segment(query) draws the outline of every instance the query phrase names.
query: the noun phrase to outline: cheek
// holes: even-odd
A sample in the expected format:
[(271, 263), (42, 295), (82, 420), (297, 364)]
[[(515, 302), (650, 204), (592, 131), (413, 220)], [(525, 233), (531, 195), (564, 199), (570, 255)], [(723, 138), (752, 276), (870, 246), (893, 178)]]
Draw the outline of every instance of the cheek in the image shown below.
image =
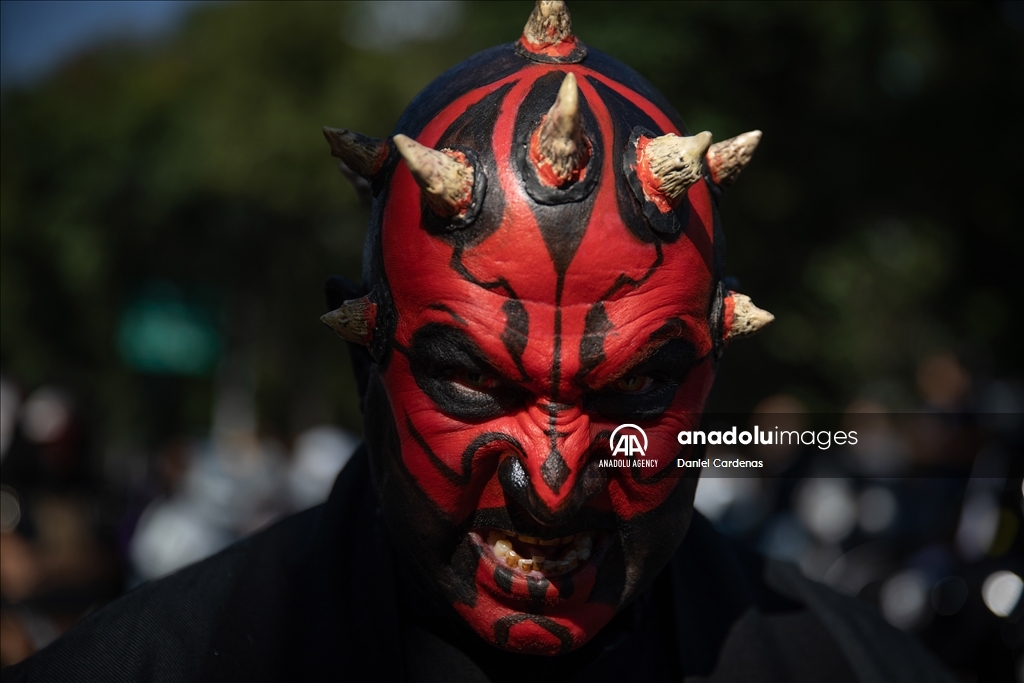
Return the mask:
[(513, 417), (503, 417), (476, 424), (463, 422), (446, 416), (416, 384), (404, 355), (396, 354), (384, 376), (384, 383), (395, 419), (403, 465), (421, 490), (457, 524), (481, 507), (501, 507), (506, 503), (494, 474), (500, 456), (511, 448), (516, 448), (521, 439), (519, 425)]
[(692, 447), (678, 445), (679, 431), (699, 429), (704, 405), (714, 379), (714, 368), (710, 356), (691, 370), (669, 409), (654, 425), (644, 427), (649, 439), (649, 445), (646, 454), (648, 459), (657, 459), (657, 467), (618, 470), (610, 479), (607, 491), (610, 506), (619, 518), (625, 521), (649, 512), (662, 504), (673, 492), (682, 480), (695, 479), (697, 472), (691, 473), (675, 468), (675, 459), (688, 454), (683, 451)]

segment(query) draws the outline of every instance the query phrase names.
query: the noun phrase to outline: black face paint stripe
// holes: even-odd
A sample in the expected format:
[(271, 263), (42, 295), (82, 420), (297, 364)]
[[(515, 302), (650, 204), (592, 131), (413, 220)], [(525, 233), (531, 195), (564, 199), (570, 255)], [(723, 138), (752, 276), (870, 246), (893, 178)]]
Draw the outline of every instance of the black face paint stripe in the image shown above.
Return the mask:
[(449, 267), (465, 280), (475, 285), (489, 290), (496, 289), (504, 290), (509, 297), (513, 299), (520, 299), (506, 278), (499, 276), (496, 280), (490, 281), (483, 281), (479, 279), (471, 273), (462, 261), (463, 248), (460, 246), (454, 249), (449, 263)]
[[(567, 201), (560, 203), (528, 202), (556, 272), (561, 275), (565, 273), (574, 257), (589, 224), (597, 195), (596, 186), (600, 181), (602, 151), (605, 145), (599, 138), (600, 130), (589, 104), (581, 92), (579, 102), (585, 129), (592, 142), (593, 156), (588, 167), (587, 180), (577, 184), (582, 190), (585, 183), (596, 191), (585, 192), (577, 198), (570, 188), (565, 193)], [(517, 153), (527, 146), (533, 133), (555, 100), (565, 75), (563, 71), (555, 71), (546, 74), (537, 79), (516, 113), (513, 141), (512, 159), (517, 159)], [(532, 169), (520, 169), (520, 175), (532, 173)]]
[(601, 300), (609, 300), (622, 288), (628, 286), (637, 288), (653, 275), (656, 271), (663, 263), (664, 259), (661, 244), (655, 241), (656, 257), (654, 261), (644, 274), (639, 278), (635, 279), (623, 273), (619, 275), (611, 287), (601, 296)]
[(571, 471), (560, 452), (557, 446), (558, 439), (567, 435), (567, 433), (557, 431), (557, 416), (558, 410), (550, 403), (548, 409), (548, 428), (545, 432), (549, 440), (549, 452), (540, 468), (542, 477), (546, 485), (557, 494)]
[(537, 578), (533, 576), (526, 576), (528, 590), (530, 597), (536, 601), (541, 601), (545, 599), (550, 582), (547, 578)]
[[(405, 351), (415, 383), (434, 403), (440, 410), (451, 416), (468, 420), (492, 419), (520, 408), (528, 400), (529, 392), (502, 374), (464, 329), (440, 323), (427, 323), (413, 333), (410, 347)], [(466, 386), (460, 379), (465, 379), (470, 375), (486, 376), (497, 381), (492, 387), (478, 390)]]
[(406, 424), (410, 434), (426, 455), (428, 459), (441, 474), (450, 482), (458, 486), (463, 487), (469, 483), (472, 475), (472, 461), (478, 450), (486, 445), (497, 442), (504, 442), (522, 451), (521, 445), (513, 438), (505, 434), (497, 432), (491, 432), (480, 435), (465, 448), (460, 459), (460, 472), (455, 471), (436, 455), (424, 438), (415, 427), (410, 417), (406, 414)]
[(464, 326), (468, 326), (468, 322), (450, 307), (442, 303), (432, 303), (427, 306), (427, 308), (447, 313), (454, 321)]
[(549, 618), (541, 615), (513, 614), (501, 618), (494, 622), (494, 638), (497, 645), (503, 648), (507, 647), (511, 628), (527, 620), (531, 621), (557, 638), (560, 644), (558, 654), (564, 654), (571, 650), (575, 641), (573, 636), (567, 627), (560, 625)]
[(604, 343), (606, 337), (614, 328), (607, 316), (603, 301), (599, 301), (588, 309), (584, 323), (584, 329), (581, 339), (579, 352), (580, 368), (575, 377), (576, 384), (583, 384), (584, 378), (605, 360)]
[(472, 105), (447, 128), (436, 144), (437, 149), (452, 148), (465, 152), (471, 150), (477, 174), (486, 184), (479, 211), (472, 223), (463, 228), (453, 229), (450, 222), (437, 216), (428, 210), (422, 213), (422, 227), (435, 237), (451, 245), (466, 248), (483, 241), (501, 227), (505, 212), (505, 197), (499, 181), (492, 140), (495, 126), (500, 114), (503, 101), (515, 83), (508, 83), (483, 97), (480, 101)]
[(527, 67), (530, 63), (518, 56), (509, 43), (486, 50), (457, 65), (436, 79), (411, 102), (394, 130), (415, 138), (431, 120), (465, 93), (498, 81)]
[(522, 356), (528, 343), (529, 335), (529, 317), (525, 308), (519, 300), (511, 299), (502, 304), (502, 311), (506, 317), (506, 324), (500, 339), (513, 361), (520, 374), (520, 379), (524, 381), (528, 380), (528, 376), (522, 360)]
[(511, 568), (500, 564), (495, 567), (493, 578), (496, 584), (504, 591), (510, 594), (512, 593), (513, 577), (513, 572)]

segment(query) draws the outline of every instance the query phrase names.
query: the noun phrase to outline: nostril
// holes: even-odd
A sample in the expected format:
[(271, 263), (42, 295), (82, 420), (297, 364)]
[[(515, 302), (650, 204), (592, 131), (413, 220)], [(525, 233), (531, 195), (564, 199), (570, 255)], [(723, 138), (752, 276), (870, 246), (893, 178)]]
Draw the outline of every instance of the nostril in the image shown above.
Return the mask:
[(517, 508), (535, 522), (547, 526), (557, 526), (574, 517), (586, 504), (592, 498), (604, 488), (605, 478), (599, 470), (588, 463), (574, 483), (572, 490), (560, 498), (559, 503), (553, 508), (544, 501), (535, 488), (534, 483), (519, 454), (509, 452), (498, 465), (497, 476), (504, 492), (510, 509)]

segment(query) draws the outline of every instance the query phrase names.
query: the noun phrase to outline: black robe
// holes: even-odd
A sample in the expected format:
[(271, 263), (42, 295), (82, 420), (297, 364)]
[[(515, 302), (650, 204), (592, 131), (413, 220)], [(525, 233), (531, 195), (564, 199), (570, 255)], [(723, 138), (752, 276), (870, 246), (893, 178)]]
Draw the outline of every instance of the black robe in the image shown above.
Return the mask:
[(394, 559), (370, 485), (367, 457), (361, 450), (341, 473), (326, 504), (288, 518), (210, 558), (160, 580), (144, 584), (86, 618), (50, 646), (1, 674), (2, 681), (131, 681), (249, 683), (268, 681), (487, 681), (489, 674), (532, 683), (547, 679), (592, 681), (860, 681), (953, 682), (953, 678), (912, 638), (885, 624), (872, 607), (803, 578), (794, 567), (757, 556), (716, 533), (705, 519), (696, 514), (684, 542), (651, 588), (582, 649), (556, 659), (507, 654), (492, 648), (467, 632), (442, 635), (419, 625), (399, 608)]

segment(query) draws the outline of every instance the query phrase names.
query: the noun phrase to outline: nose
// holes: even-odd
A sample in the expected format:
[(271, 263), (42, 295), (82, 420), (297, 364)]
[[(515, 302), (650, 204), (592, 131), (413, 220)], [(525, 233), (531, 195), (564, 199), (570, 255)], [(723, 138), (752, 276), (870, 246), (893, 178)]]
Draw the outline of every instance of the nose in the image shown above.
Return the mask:
[(539, 521), (547, 523), (573, 513), (583, 502), (576, 485), (585, 464), (590, 444), (590, 418), (578, 405), (540, 402), (529, 408), (521, 418), (521, 426), (525, 437), (523, 447), (525, 451), (518, 457), (506, 462), (499, 469), (499, 478), (505, 491)]

